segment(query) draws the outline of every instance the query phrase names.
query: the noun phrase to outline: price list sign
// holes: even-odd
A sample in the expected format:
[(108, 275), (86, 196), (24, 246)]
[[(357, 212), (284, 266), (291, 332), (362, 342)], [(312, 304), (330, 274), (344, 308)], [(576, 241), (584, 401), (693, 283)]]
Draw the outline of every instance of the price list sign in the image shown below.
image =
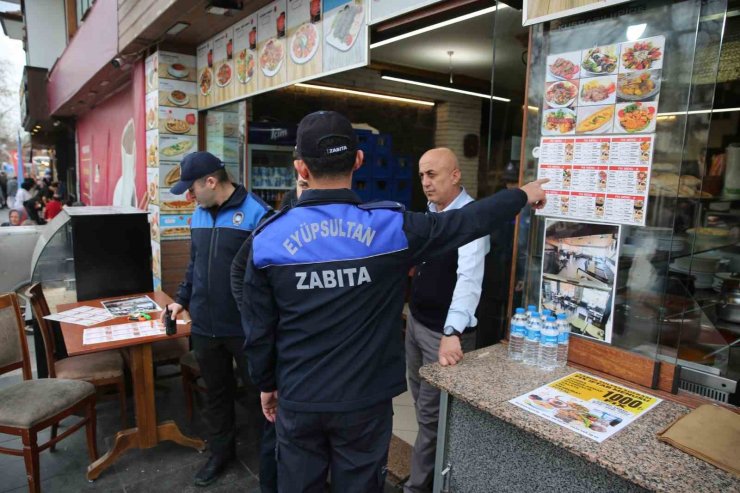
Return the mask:
[(545, 185), (548, 201), (546, 207), (536, 213), (544, 216), (641, 226), (645, 225), (645, 212), (647, 205), (654, 141), (654, 134), (635, 136), (616, 136), (563, 138), (559, 137), (543, 137), (540, 144), (538, 174), (538, 179), (549, 178), (550, 182)]
[(514, 405), (598, 442), (602, 442), (629, 425), (635, 420), (658, 405), (662, 400), (644, 393), (580, 372), (576, 372), (508, 401)]

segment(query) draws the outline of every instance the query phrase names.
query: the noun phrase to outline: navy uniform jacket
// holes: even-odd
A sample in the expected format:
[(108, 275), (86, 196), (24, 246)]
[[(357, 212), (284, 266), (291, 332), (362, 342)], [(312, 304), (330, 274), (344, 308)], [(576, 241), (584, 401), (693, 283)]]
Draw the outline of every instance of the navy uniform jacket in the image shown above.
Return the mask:
[(258, 197), (247, 192), (243, 186), (238, 185), (229, 199), (217, 209), (205, 209), (197, 206), (191, 220), (191, 257), (184, 281), (180, 286), (175, 300), (188, 309), (192, 319), (192, 333), (214, 337), (241, 337), (245, 334), (241, 329), (239, 311), (230, 290), (230, 269), (233, 258), (270, 207)]
[(330, 190), (309, 190), (303, 192), (295, 207), (278, 213), (255, 230), (245, 273), (242, 320), (246, 336), (246, 350), (252, 379), (264, 393), (278, 389), (279, 405), (289, 410), (308, 412), (343, 412), (361, 409), (394, 397), (406, 390), (405, 365), (401, 328), (401, 315), (408, 268), (437, 254), (446, 253), (489, 233), (501, 222), (512, 220), (526, 203), (526, 194), (520, 190), (506, 190), (457, 210), (436, 214), (404, 212), (398, 203), (362, 204), (356, 194), (348, 189)]

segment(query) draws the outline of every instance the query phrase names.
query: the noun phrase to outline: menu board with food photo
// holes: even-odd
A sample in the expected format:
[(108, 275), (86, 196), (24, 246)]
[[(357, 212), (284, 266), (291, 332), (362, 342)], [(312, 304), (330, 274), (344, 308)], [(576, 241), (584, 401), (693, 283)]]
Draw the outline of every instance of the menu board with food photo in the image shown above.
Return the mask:
[(159, 198), (159, 168), (147, 168), (147, 199), (150, 204), (158, 204)]
[(157, 91), (153, 91), (145, 96), (145, 109), (146, 115), (145, 120), (146, 126), (146, 130), (150, 130), (157, 129), (158, 125), (158, 118), (159, 100)]
[(550, 182), (544, 186), (548, 195), (548, 203), (544, 209), (536, 211), (540, 215), (576, 219), (583, 219), (641, 226), (645, 224), (645, 213), (648, 197), (654, 141), (654, 135), (596, 136), (579, 136), (562, 138), (544, 137), (540, 140), (538, 178), (549, 178)]
[(148, 56), (145, 60), (145, 75), (146, 93), (152, 92), (157, 89), (158, 85), (158, 51)]
[(146, 161), (147, 167), (155, 167), (159, 166), (159, 155), (158, 151), (159, 133), (157, 129), (152, 130), (146, 130), (146, 153), (147, 159)]
[(325, 72), (366, 64), (368, 55), (367, 44), (367, 4), (362, 0), (323, 0), (323, 15), (324, 19), (323, 26), (323, 68)]
[(196, 58), (197, 62), (197, 84), (198, 104), (199, 108), (209, 107), (215, 104), (214, 94), (215, 78), (214, 73), (213, 40), (210, 40), (198, 46)]
[(163, 162), (159, 168), (160, 172), (159, 176), (160, 178), (160, 188), (170, 188), (179, 181), (181, 172), (179, 163), (171, 162)]
[(160, 225), (162, 239), (185, 238), (190, 236), (190, 225), (192, 216), (188, 214), (175, 214), (173, 215), (165, 215), (161, 216)]
[(233, 29), (229, 28), (218, 34), (213, 40), (213, 71), (215, 86), (213, 90), (215, 103), (220, 103), (232, 100), (236, 95), (236, 80), (234, 64), (234, 50)]
[(150, 226), (150, 233), (151, 241), (156, 242), (160, 242), (160, 229), (159, 225), (160, 217), (160, 213), (159, 206), (151, 204), (148, 207), (148, 219)]
[(180, 195), (171, 194), (169, 189), (160, 189), (160, 211), (162, 215), (169, 214), (188, 214), (194, 211), (196, 204), (194, 200), (188, 200), (186, 192)]
[(160, 161), (180, 161), (188, 154), (197, 150), (197, 138), (193, 136), (183, 135), (161, 135), (159, 145), (159, 157)]
[(159, 103), (163, 106), (190, 108), (197, 108), (197, 99), (195, 91), (196, 87), (195, 83), (175, 80), (162, 79), (159, 84)]
[(163, 51), (159, 51), (158, 56), (159, 60), (158, 73), (160, 79), (169, 79), (193, 82), (196, 80), (196, 59), (192, 55), (188, 55)]
[(622, 386), (582, 372), (576, 372), (508, 401), (513, 405), (600, 443), (609, 438), (658, 405), (662, 400), (651, 395)]
[(257, 65), (257, 15), (250, 15), (234, 26), (234, 55), (233, 57), (236, 76), (235, 87), (236, 95), (248, 95), (258, 90), (258, 79), (256, 75)]
[(665, 43), (662, 35), (642, 40), (618, 44), (594, 46), (586, 49), (549, 55), (546, 60), (547, 68), (543, 102), (542, 135), (645, 133), (654, 133)]
[(159, 126), (160, 136), (165, 133), (183, 135), (197, 135), (197, 111), (192, 109), (167, 107), (159, 107)]
[(260, 90), (283, 85), (287, 82), (286, 55), (287, 44), (286, 25), (287, 0), (275, 0), (257, 12), (257, 31), (258, 75)]
[(287, 34), (288, 40), (288, 80), (293, 82), (317, 75), (323, 71), (322, 58), (321, 0), (288, 0)]

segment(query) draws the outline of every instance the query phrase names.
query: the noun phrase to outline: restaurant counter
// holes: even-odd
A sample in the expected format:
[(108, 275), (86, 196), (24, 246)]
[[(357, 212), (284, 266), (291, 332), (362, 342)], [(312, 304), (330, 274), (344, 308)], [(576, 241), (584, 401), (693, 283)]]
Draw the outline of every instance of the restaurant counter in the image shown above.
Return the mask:
[[(499, 344), (466, 354), (463, 362), (453, 367), (443, 367), (436, 363), (421, 368), (421, 377), (443, 391), (440, 406), (440, 423), (434, 491), (466, 492), (517, 491), (619, 492), (634, 491), (699, 492), (740, 492), (740, 479), (658, 440), (656, 434), (691, 409), (674, 402), (664, 401), (613, 436), (599, 443), (515, 406), (507, 401), (574, 372), (568, 367), (548, 372), (507, 359), (507, 345)], [(449, 474), (445, 478), (441, 473), (449, 466)]]

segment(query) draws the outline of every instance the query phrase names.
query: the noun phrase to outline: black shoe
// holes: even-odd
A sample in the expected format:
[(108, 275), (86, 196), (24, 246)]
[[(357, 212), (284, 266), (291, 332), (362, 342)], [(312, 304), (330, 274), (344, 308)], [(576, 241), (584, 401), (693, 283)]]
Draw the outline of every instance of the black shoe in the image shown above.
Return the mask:
[(234, 457), (233, 453), (226, 455), (219, 455), (213, 454), (202, 468), (196, 473), (194, 480), (194, 485), (203, 487), (207, 486), (216, 481), (228, 464)]

